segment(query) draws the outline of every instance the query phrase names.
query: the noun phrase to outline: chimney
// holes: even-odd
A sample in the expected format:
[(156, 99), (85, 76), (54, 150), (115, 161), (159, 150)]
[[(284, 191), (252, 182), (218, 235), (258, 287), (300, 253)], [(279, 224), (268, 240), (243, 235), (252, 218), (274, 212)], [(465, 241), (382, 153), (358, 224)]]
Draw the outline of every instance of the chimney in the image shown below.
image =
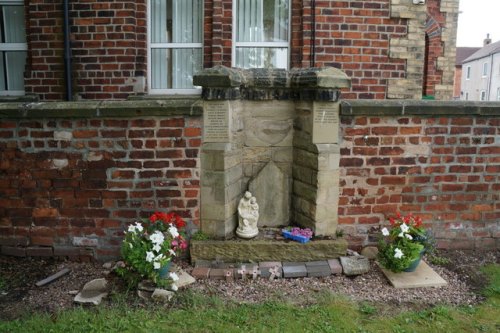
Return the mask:
[(483, 44), (483, 46), (485, 46), (489, 44), (491, 44), (492, 41), (489, 36), (491, 35), (488, 33), (486, 39), (484, 39)]

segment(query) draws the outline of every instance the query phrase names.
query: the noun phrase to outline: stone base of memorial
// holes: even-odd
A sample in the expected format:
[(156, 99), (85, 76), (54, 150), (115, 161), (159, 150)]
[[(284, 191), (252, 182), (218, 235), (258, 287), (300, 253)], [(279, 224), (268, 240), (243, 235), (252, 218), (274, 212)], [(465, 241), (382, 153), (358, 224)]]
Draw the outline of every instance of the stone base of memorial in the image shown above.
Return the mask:
[(302, 243), (270, 239), (261, 239), (257, 238), (252, 240), (214, 240), (198, 241), (192, 240), (190, 246), (191, 263), (200, 260), (217, 260), (225, 262), (251, 262), (274, 261), (294, 262), (299, 261), (311, 261), (331, 259), (346, 255), (347, 247), (347, 241), (343, 239), (331, 239), (313, 240), (304, 244)]

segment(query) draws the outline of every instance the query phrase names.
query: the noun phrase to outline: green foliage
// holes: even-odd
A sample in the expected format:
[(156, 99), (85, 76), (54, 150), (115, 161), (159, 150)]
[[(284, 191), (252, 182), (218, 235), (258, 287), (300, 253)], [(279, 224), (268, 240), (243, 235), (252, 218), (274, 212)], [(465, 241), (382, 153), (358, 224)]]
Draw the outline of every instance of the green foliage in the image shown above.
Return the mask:
[[(403, 238), (393, 243), (386, 243), (382, 241), (379, 244), (379, 248), (378, 259), (380, 264), (384, 267), (394, 272), (401, 272), (408, 268), (412, 262), (418, 259), (421, 254), (423, 247), (420, 243), (415, 243)], [(403, 253), (403, 256), (400, 258), (395, 257), (396, 249), (400, 249)]]
[(448, 265), (451, 261), (450, 259), (436, 255), (428, 255), (427, 257), (431, 263), (435, 265), (442, 266)]
[(342, 238), (344, 235), (344, 230), (338, 229), (336, 231), (336, 237), (338, 238)]
[(191, 240), (199, 240), (197, 241), (209, 240), (210, 238), (209, 236), (200, 230), (198, 230), (191, 236)]
[(5, 279), (1, 276), (0, 277), (0, 291), (6, 290), (7, 288), (7, 283)]
[(483, 294), (488, 297), (493, 297), (500, 298), (500, 266), (498, 265), (489, 265), (482, 268), (482, 272), (486, 274), (488, 276), (489, 282), (488, 286), (483, 290)]

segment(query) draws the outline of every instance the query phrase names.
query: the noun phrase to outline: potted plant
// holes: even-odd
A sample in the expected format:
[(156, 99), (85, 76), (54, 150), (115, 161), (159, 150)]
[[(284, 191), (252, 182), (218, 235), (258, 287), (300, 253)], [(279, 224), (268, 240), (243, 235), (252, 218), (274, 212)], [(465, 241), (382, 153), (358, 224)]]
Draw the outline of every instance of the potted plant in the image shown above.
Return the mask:
[(384, 227), (381, 231), (383, 236), (379, 242), (379, 248), (378, 261), (384, 267), (394, 272), (410, 271), (414, 271), (420, 262), (421, 257), (428, 246), (428, 237), (425, 228), (423, 227), (421, 218), (412, 215), (411, 213), (405, 216), (398, 213), (395, 218), (390, 217), (390, 228)]
[(177, 289), (175, 282), (178, 278), (174, 272), (169, 272), (170, 265), (173, 259), (181, 251), (187, 249), (187, 244), (184, 238), (179, 231), (185, 226), (185, 222), (180, 216), (175, 213), (165, 213), (157, 212), (141, 222), (136, 222), (130, 225), (125, 233), (125, 238), (122, 243), (121, 253), (125, 266), (118, 269), (118, 274), (125, 278), (130, 285), (136, 285), (143, 279), (149, 279), (160, 287), (170, 286), (173, 291)]
[(294, 240), (301, 243), (305, 243), (309, 241), (312, 237), (313, 236), (313, 232), (311, 229), (307, 228), (301, 229), (303, 228), (293, 227), (287, 227), (283, 229), (282, 230), (282, 235), (286, 238)]

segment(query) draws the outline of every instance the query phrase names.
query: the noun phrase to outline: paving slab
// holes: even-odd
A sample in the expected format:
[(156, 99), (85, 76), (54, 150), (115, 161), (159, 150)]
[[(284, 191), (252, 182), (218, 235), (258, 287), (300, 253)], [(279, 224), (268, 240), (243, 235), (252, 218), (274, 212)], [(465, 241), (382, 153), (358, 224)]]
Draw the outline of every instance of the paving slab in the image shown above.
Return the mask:
[(326, 277), (331, 275), (332, 273), (327, 261), (325, 261), (322, 265), (318, 263), (310, 265), (308, 264), (310, 263), (306, 263), (307, 272), (307, 276), (310, 277)]
[(326, 266), (324, 265), (328, 266), (328, 261), (324, 260), (320, 261), (313, 261), (307, 262), (305, 263), (307, 267), (322, 266)]
[(307, 269), (304, 263), (301, 265), (294, 265), (296, 266), (288, 265), (290, 266), (284, 265), (283, 268), (283, 274), (284, 278), (291, 278), (306, 277), (307, 275)]
[(261, 274), (259, 275), (264, 278), (269, 278), (271, 275), (270, 270), (276, 267), (278, 268), (278, 277), (282, 277), (283, 275), (283, 271), (282, 267), (273, 266), (274, 267), (261, 267), (260, 270)]
[(329, 259), (328, 261), (331, 271), (332, 274), (342, 274), (343, 270), (339, 260), (337, 259)]
[(209, 275), (211, 279), (226, 279), (226, 269), (218, 268), (212, 268), (210, 271)]
[(414, 272), (408, 272), (394, 273), (384, 268), (379, 264), (379, 266), (384, 274), (388, 278), (389, 282), (397, 289), (405, 288), (439, 287), (442, 286), (447, 285), (447, 282), (442, 278), (426, 263), (422, 260)]
[(205, 279), (209, 278), (211, 269), (207, 267), (195, 267), (191, 273), (192, 276), (197, 279)]
[(282, 266), (285, 267), (301, 266), (304, 265), (304, 267), (306, 263), (304, 262), (284, 262), (283, 261)]

